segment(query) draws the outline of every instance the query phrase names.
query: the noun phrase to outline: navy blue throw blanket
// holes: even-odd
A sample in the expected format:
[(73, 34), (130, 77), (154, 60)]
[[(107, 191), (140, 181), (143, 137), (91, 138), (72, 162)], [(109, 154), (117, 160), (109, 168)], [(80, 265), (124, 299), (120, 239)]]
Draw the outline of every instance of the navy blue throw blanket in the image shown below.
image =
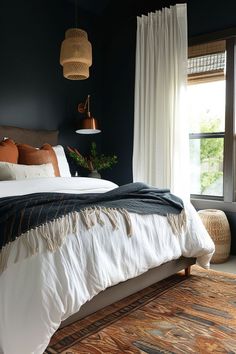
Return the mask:
[(183, 204), (182, 200), (172, 194), (166, 189), (157, 189), (142, 183), (130, 183), (114, 189), (108, 192), (104, 193), (74, 194), (60, 193), (37, 193), (19, 196), (8, 197), (0, 198), (0, 250), (7, 244), (13, 241), (22, 234), (32, 229), (75, 211), (79, 212), (88, 207), (98, 206), (108, 208), (122, 208), (130, 212), (142, 214), (157, 214), (165, 216), (169, 214), (179, 214), (183, 208)]

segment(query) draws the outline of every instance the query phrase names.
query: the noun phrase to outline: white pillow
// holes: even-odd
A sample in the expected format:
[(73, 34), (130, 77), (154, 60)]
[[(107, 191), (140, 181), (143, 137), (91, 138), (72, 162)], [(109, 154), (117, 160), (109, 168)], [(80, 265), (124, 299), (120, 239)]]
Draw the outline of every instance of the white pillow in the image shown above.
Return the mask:
[(44, 164), (40, 165), (28, 165), (16, 164), (5, 162), (0, 162), (0, 179), (1, 181), (12, 180), (20, 180), (32, 178), (51, 177), (55, 177), (53, 166), (51, 163)]
[(53, 149), (57, 157), (58, 165), (61, 177), (71, 177), (71, 175), (68, 162), (65, 154), (63, 146), (59, 145), (55, 146), (53, 146)]

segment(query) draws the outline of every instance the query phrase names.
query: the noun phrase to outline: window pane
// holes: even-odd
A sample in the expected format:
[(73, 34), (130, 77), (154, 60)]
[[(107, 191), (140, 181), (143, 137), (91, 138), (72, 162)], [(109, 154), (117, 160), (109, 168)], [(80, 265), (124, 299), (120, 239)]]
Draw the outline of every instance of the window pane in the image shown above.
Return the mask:
[(190, 128), (188, 132), (193, 133), (222, 132), (224, 132), (225, 128), (225, 80), (220, 80), (218, 81), (206, 82), (190, 85), (188, 85), (188, 106), (189, 124)]
[(191, 172), (191, 194), (211, 195), (218, 196), (223, 196), (223, 166), (224, 138), (204, 138), (200, 139), (190, 139), (190, 150)]

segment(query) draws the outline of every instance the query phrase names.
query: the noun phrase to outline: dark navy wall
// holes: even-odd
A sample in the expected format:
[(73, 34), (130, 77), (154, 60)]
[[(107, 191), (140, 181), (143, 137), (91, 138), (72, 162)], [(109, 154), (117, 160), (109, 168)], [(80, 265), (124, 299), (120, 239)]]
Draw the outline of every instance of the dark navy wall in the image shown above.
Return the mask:
[(50, 7), (45, 11), (46, 1), (36, 3), (31, 1), (20, 2), (16, 1), (11, 2), (5, 1), (1, 1), (0, 10), (0, 33), (1, 47), (0, 70), (0, 123), (3, 124), (15, 125), (33, 128), (41, 127), (47, 129), (54, 129), (63, 118), (65, 112), (63, 80), (59, 74), (58, 59), (58, 46), (63, 33), (63, 7), (58, 7), (55, 14), (55, 5)]
[[(110, 171), (104, 171), (103, 176), (113, 180), (120, 184), (132, 181), (133, 112), (134, 98), (136, 16), (175, 3), (175, 1), (139, 0), (122, 0), (118, 2), (101, 0), (101, 6), (94, 0), (79, 0), (78, 19), (79, 26), (87, 31), (93, 48), (93, 64), (90, 71), (90, 78), (83, 81), (74, 81), (66, 80), (62, 75), (62, 68), (59, 63), (60, 46), (65, 34), (65, 30), (74, 26), (74, 0), (44, 0), (36, 1), (26, 0), (22, 2), (13, 0), (0, 2), (0, 40), (1, 46), (0, 69), (0, 124), (14, 125), (29, 128), (60, 129), (60, 142), (65, 145), (69, 144), (80, 148), (82, 152), (87, 151), (88, 145), (92, 140), (102, 144), (103, 153), (114, 153), (118, 155), (119, 163)], [(236, 1), (228, 0), (223, 6), (211, 0), (189, 0), (188, 5), (188, 19), (189, 35), (191, 36), (235, 26)], [(89, 92), (92, 96), (91, 101), (92, 113), (102, 122), (102, 134), (88, 137), (74, 133), (75, 125), (75, 120), (81, 118), (77, 110), (77, 104), (85, 99)], [(101, 13), (107, 5), (106, 13)]]
[[(102, 172), (102, 176), (121, 184), (132, 182), (132, 163), (135, 61), (136, 16), (176, 3), (175, 2), (156, 0), (126, 0), (116, 1), (100, 0), (102, 6), (95, 0), (79, 0), (78, 19), (79, 27), (86, 30), (93, 47), (93, 64), (90, 71), (90, 78), (83, 81), (74, 81), (66, 80), (62, 74), (62, 68), (59, 63), (60, 46), (65, 34), (65, 30), (74, 26), (74, 0), (42, 0), (38, 1), (26, 0), (20, 2), (16, 0), (8, 1), (0, 1), (0, 41), (1, 45), (0, 68), (0, 124), (14, 125), (27, 128), (44, 129), (59, 129), (60, 133), (59, 141), (64, 145), (70, 145), (75, 146), (83, 152), (87, 152), (89, 143), (95, 139), (103, 153), (109, 154), (114, 153), (118, 155), (118, 164), (110, 170)], [(236, 26), (236, 0), (227, 0), (222, 4), (212, 0), (188, 0), (188, 26), (189, 36), (193, 36)], [(91, 108), (93, 115), (100, 120), (102, 127), (102, 133), (95, 136), (84, 136), (74, 133), (76, 119), (81, 118), (77, 112), (77, 104), (85, 99), (87, 94), (91, 94)], [(229, 214), (233, 234), (236, 228), (235, 213)], [(235, 240), (231, 249), (236, 253)], [(106, 12), (102, 13), (107, 4)]]
[(188, 22), (189, 36), (199, 35), (225, 29), (236, 26), (236, 19), (235, 15), (236, 11), (236, 2), (233, 0), (228, 0), (224, 2), (212, 0), (188, 0)]
[(93, 63), (90, 78), (82, 81), (71, 81), (64, 78), (62, 74), (62, 68), (59, 63), (60, 46), (65, 34), (65, 30), (74, 26), (75, 11), (73, 2), (62, 0), (44, 0), (36, 1), (28, 0), (20, 1), (0, 1), (0, 39), (1, 45), (0, 68), (0, 124), (11, 125), (28, 128), (43, 129), (59, 129), (60, 133), (59, 138), (61, 143), (80, 147), (85, 151), (88, 139), (75, 133), (75, 119), (80, 117), (77, 111), (77, 104), (85, 99), (88, 93), (92, 94), (92, 105), (94, 113), (99, 117), (101, 109), (100, 99), (97, 94), (101, 79), (100, 66), (100, 52), (99, 48), (101, 40), (99, 33), (100, 25), (96, 16), (79, 8), (78, 13), (78, 19), (79, 27), (87, 31), (90, 40), (93, 45)]
[(105, 90), (103, 92), (103, 108), (102, 125), (103, 129), (102, 136), (102, 148), (105, 153), (109, 154), (110, 152), (115, 153), (118, 157), (118, 164), (110, 170), (104, 171), (103, 176), (114, 181), (119, 184), (123, 184), (132, 181), (132, 170), (131, 172), (132, 160), (133, 128), (133, 109), (134, 75), (135, 69), (134, 62), (135, 40), (135, 17), (128, 20), (121, 18), (117, 21), (112, 16), (113, 22), (108, 24), (111, 30), (106, 36), (106, 41), (104, 45), (103, 77)]

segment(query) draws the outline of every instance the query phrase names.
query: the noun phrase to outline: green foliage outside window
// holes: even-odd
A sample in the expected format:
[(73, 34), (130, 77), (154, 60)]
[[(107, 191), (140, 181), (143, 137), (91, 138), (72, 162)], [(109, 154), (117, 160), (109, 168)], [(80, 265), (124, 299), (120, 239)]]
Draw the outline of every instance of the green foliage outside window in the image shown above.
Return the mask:
[[(205, 190), (216, 181), (218, 180), (220, 176), (223, 176), (223, 172), (219, 171), (219, 167), (223, 165), (223, 146), (224, 142), (222, 138), (212, 138), (210, 139), (201, 139), (201, 147), (200, 152), (201, 150), (200, 157), (201, 165), (208, 161), (210, 171), (205, 172), (201, 173), (201, 193), (204, 193)], [(202, 130), (200, 131), (206, 133), (211, 132), (215, 132), (219, 131), (221, 122), (219, 118), (214, 120), (207, 121), (202, 121), (200, 129)]]
[[(222, 170), (223, 164), (223, 160), (224, 138), (201, 138), (200, 141), (200, 159), (201, 171), (200, 180), (201, 194), (206, 193), (207, 189), (220, 178), (223, 174)], [(213, 120), (201, 121), (200, 130), (201, 133), (219, 132), (221, 120), (219, 119), (215, 119)], [(194, 145), (191, 144), (190, 155), (194, 154)]]

